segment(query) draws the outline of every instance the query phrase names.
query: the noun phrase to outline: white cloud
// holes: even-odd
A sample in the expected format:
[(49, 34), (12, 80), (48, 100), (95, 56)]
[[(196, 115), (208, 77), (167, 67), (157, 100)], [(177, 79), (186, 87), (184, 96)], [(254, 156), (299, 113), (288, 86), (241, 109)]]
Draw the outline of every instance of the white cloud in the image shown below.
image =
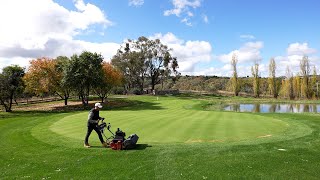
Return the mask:
[(260, 50), (264, 47), (263, 42), (259, 41), (255, 42), (248, 42), (243, 45), (240, 49), (231, 51), (230, 53), (226, 54), (218, 55), (217, 59), (224, 63), (230, 63), (233, 54), (236, 54), (238, 58), (238, 62), (240, 63), (251, 62), (260, 61), (262, 58), (260, 52)]
[[(303, 55), (291, 55), (287, 56), (279, 56), (275, 57), (276, 64), (277, 70), (277, 76), (285, 76), (286, 69), (288, 66), (294, 76), (295, 75), (299, 73), (300, 73), (300, 62), (303, 57)], [(311, 70), (314, 66), (319, 70), (318, 62), (320, 61), (320, 58), (316, 56), (311, 56), (313, 57), (309, 57), (310, 66)], [(309, 72), (311, 73), (313, 72)]]
[(232, 75), (228, 72), (231, 72), (231, 65), (229, 64), (225, 64), (224, 66), (220, 67), (208, 67), (204, 69), (201, 69), (195, 72), (194, 71), (194, 75), (200, 75), (213, 76), (213, 75), (217, 76), (226, 77)]
[[(251, 76), (251, 67), (256, 60), (259, 64), (259, 72), (262, 77), (267, 77), (269, 74), (269, 59), (265, 59), (265, 61), (261, 61), (262, 59), (261, 54), (261, 50), (264, 46), (263, 42), (258, 41), (256, 42), (249, 42), (245, 43), (242, 47), (237, 50), (234, 50), (227, 54), (217, 55), (215, 58), (226, 64), (223, 68), (219, 69), (223, 72), (229, 76), (231, 75), (231, 67), (227, 65), (230, 64), (231, 59), (233, 54), (236, 54), (238, 57), (238, 68), (237, 66), (239, 76)], [(307, 43), (295, 43), (289, 45), (287, 49), (288, 55), (284, 56), (276, 56), (275, 58), (277, 71), (276, 69), (276, 76), (285, 76), (286, 69), (288, 66), (295, 76), (300, 70), (300, 61), (305, 53), (306, 55), (313, 54), (317, 52), (317, 50), (309, 47)], [(320, 60), (320, 58), (314, 55), (309, 57), (311, 67), (315, 66), (318, 68), (317, 64)]]
[(183, 44), (184, 42), (184, 40), (182, 40), (176, 37), (173, 33), (169, 32), (163, 35), (162, 33), (157, 33), (150, 38), (153, 39), (160, 39), (163, 44)]
[(134, 6), (138, 7), (143, 5), (144, 4), (144, 0), (129, 0), (129, 6)]
[(95, 30), (90, 27), (98, 25), (103, 29), (112, 25), (112, 23), (106, 16), (102, 10), (93, 4), (85, 3), (81, 0), (74, 1), (76, 10), (69, 10), (63, 7), (51, 0), (32, 0), (26, 1), (14, 0), (0, 1), (0, 20), (1, 24), (0, 33), (0, 66), (3, 67), (15, 63), (19, 65), (25, 66), (30, 59), (44, 56), (53, 58), (62, 55), (70, 56), (74, 53), (80, 52), (84, 50), (89, 50), (102, 53), (106, 58), (110, 57), (111, 50), (115, 52), (119, 45), (112, 43), (92, 43), (83, 41), (75, 40), (74, 37), (79, 34)]
[(287, 49), (287, 54), (290, 55), (308, 55), (313, 54), (317, 52), (315, 49), (309, 47), (308, 44), (309, 43), (292, 43), (292, 45), (291, 43)]
[(2, 72), (2, 69), (7, 66), (12, 65), (18, 65), (22, 67), (27, 67), (29, 64), (29, 60), (31, 60), (31, 58), (13, 57), (15, 58), (1, 58), (0, 56), (0, 72)]
[[(227, 77), (231, 77), (232, 75), (232, 69), (230, 63), (217, 67), (208, 67), (201, 69), (194, 69), (196, 70), (190, 73), (192, 75), (198, 75), (213, 76)], [(252, 76), (251, 75), (251, 66), (238, 65), (237, 68), (239, 78), (240, 77)]]
[(199, 76), (204, 76), (202, 75), (209, 76), (215, 75), (218, 76), (226, 76), (220, 72), (222, 72), (221, 69), (222, 68), (211, 67), (209, 67), (204, 69), (198, 70), (193, 71), (195, 72), (190, 73), (190, 75)]
[(189, 74), (198, 75), (214, 75), (219, 76), (230, 77), (232, 73), (232, 69), (230, 63), (233, 54), (236, 54), (238, 57), (238, 63), (237, 67), (238, 75), (242, 77), (251, 76), (251, 66), (252, 66), (254, 62), (258, 61), (258, 63), (260, 63), (259, 69), (261, 73), (259, 74), (264, 75), (266, 71), (266, 65), (262, 64), (260, 60), (262, 59), (260, 52), (260, 50), (264, 47), (263, 42), (258, 41), (256, 42), (248, 42), (242, 45), (239, 49), (231, 51), (229, 54), (214, 55), (214, 57), (209, 57), (212, 59), (205, 62), (209, 62), (213, 59), (215, 59), (220, 61), (224, 64), (217, 66), (218, 63), (211, 64), (211, 67), (208, 67), (200, 69), (192, 69), (195, 70)]
[(185, 18), (181, 20), (181, 22), (188, 26), (192, 26), (192, 24), (189, 20), (188, 18)]
[[(189, 17), (193, 17), (195, 15), (190, 11), (193, 9), (197, 8), (201, 6), (201, 0), (192, 0), (194, 1), (188, 0), (172, 0), (172, 1), (174, 8), (169, 10), (165, 10), (164, 12), (164, 16), (176, 15), (177, 17), (181, 17), (181, 15)], [(181, 22), (185, 23), (186, 25), (191, 26), (192, 24), (190, 23), (188, 18), (184, 17), (185, 18), (182, 18)]]
[(167, 16), (171, 15), (175, 15), (179, 17), (181, 14), (182, 13), (187, 11), (187, 13), (190, 12), (189, 9), (190, 7), (195, 8), (197, 8), (201, 6), (201, 1), (199, 0), (190, 1), (188, 0), (172, 0), (173, 6), (174, 4), (174, 9), (164, 11), (164, 15)]
[[(225, 76), (229, 77), (232, 75), (232, 71), (230, 63), (233, 54), (236, 53), (239, 61), (237, 67), (238, 75), (241, 77), (251, 76), (251, 68), (254, 62), (258, 60), (259, 66), (259, 74), (263, 77), (269, 77), (269, 59), (262, 60), (261, 54), (261, 50), (264, 46), (263, 42), (258, 41), (256, 42), (248, 42), (244, 44), (238, 49), (232, 51), (227, 54), (216, 55), (211, 59), (216, 59), (221, 61), (223, 65), (216, 65), (219, 63), (210, 63), (210, 60), (206, 61), (197, 62), (196, 64), (187, 63), (183, 64), (185, 67), (189, 67), (188, 71), (183, 71), (182, 74), (195, 75), (208, 75)], [(311, 74), (314, 66), (315, 66), (319, 75), (320, 68), (319, 65), (320, 57), (315, 54), (317, 51), (316, 49), (308, 47), (308, 43), (295, 43), (289, 45), (287, 49), (288, 55), (275, 57), (276, 65), (276, 76), (285, 76), (286, 68), (289, 67), (294, 76), (295, 75), (300, 72), (300, 62), (304, 55), (309, 55)], [(195, 68), (200, 62), (204, 62), (208, 63), (207, 66), (202, 66), (202, 68)]]
[(149, 38), (152, 39), (160, 39), (162, 43), (173, 49), (172, 54), (175, 57), (177, 57), (179, 65), (179, 71), (183, 74), (192, 74), (194, 70), (196, 65), (201, 62), (209, 62), (212, 58), (212, 51), (213, 51), (210, 43), (205, 41), (185, 41), (178, 38), (173, 34), (171, 33), (163, 34), (159, 33)]
[(207, 24), (209, 23), (209, 19), (208, 19), (207, 15), (203, 14), (202, 17), (203, 21)]
[(188, 13), (187, 11), (187, 15), (190, 17), (193, 17), (195, 15), (193, 13), (189, 11)]
[(279, 56), (275, 57), (276, 64), (277, 70), (277, 76), (285, 76), (286, 68), (289, 67), (294, 76), (300, 72), (300, 62), (305, 54), (306, 55), (307, 55), (309, 59), (310, 65), (311, 67), (316, 66), (317, 70), (318, 69), (318, 65), (317, 65), (320, 60), (319, 56), (314, 55), (317, 51), (317, 50), (308, 46), (308, 43), (293, 43), (289, 45), (287, 49), (287, 55), (285, 56)]
[(240, 38), (246, 40), (254, 40), (255, 38), (255, 36), (248, 34), (243, 34), (245, 35), (241, 35)]
[(108, 26), (112, 25), (112, 22), (107, 19), (106, 18), (102, 10), (98, 8), (98, 7), (94, 5), (89, 3), (86, 4), (82, 1), (84, 0), (76, 0), (75, 3), (75, 5), (78, 11), (70, 11), (69, 13), (70, 19), (67, 19), (67, 21), (69, 20), (74, 25), (74, 29), (79, 29), (83, 30), (88, 28), (89, 25), (96, 24), (103, 24), (104, 26)]

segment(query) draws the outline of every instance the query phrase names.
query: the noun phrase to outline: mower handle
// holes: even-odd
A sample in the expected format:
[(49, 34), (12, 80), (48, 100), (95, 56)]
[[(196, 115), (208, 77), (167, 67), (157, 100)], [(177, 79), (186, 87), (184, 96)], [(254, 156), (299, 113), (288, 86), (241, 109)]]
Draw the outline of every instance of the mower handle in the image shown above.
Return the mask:
[[(111, 126), (110, 122), (106, 124), (108, 125), (106, 126), (108, 130), (109, 130)], [(103, 122), (105, 119), (106, 118), (101, 118), (101, 122)]]

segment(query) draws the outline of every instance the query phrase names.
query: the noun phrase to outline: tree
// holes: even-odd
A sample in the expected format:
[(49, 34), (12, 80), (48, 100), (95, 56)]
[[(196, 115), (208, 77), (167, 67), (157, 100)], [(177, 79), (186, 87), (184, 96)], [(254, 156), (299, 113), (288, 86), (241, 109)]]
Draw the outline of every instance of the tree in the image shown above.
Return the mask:
[(68, 101), (68, 100), (70, 96), (71, 89), (65, 81), (63, 81), (63, 77), (65, 76), (67, 65), (69, 64), (70, 60), (68, 57), (64, 56), (60, 56), (56, 58), (57, 63), (55, 68), (59, 75), (59, 79), (57, 79), (57, 87), (56, 94), (62, 98), (62, 100), (63, 98), (66, 106)]
[[(122, 71), (129, 85), (133, 85), (138, 84), (140, 90), (143, 90), (145, 78), (149, 78), (151, 82), (150, 83), (153, 91), (156, 84), (160, 83), (163, 78), (171, 75), (176, 76), (180, 74), (177, 72), (178, 64), (177, 58), (171, 56), (170, 52), (171, 50), (167, 46), (162, 44), (159, 39), (151, 40), (143, 36), (139, 37), (137, 41), (131, 40), (128, 41), (125, 48), (121, 47), (116, 55), (112, 58), (112, 64), (113, 64)], [(134, 79), (129, 78), (134, 76)]]
[(272, 58), (270, 59), (269, 68), (269, 76), (268, 81), (269, 85), (269, 89), (274, 98), (277, 98), (278, 96), (278, 89), (276, 79), (276, 64), (274, 58)]
[(0, 103), (5, 107), (5, 111), (7, 112), (11, 112), (12, 108), (13, 100), (23, 93), (24, 88), (24, 84), (22, 79), (25, 73), (23, 68), (19, 66), (15, 65), (11, 65), (13, 66), (8, 66), (2, 69), (3, 72), (0, 75)]
[(145, 67), (141, 52), (134, 51), (130, 51), (129, 42), (131, 42), (131, 40), (129, 40), (128, 44), (127, 42), (125, 48), (121, 47), (111, 61), (114, 66), (121, 71), (124, 79), (125, 91), (129, 91), (134, 88), (139, 88), (141, 92), (143, 90), (144, 82), (146, 75), (145, 70), (146, 72)]
[[(177, 71), (174, 71), (173, 74), (173, 76), (171, 76), (174, 86), (179, 79), (180, 79), (181, 75), (181, 73)], [(177, 70), (179, 67), (178, 62), (176, 57), (175, 59), (174, 57), (172, 64), (172, 66), (176, 68)]]
[(103, 59), (102, 55), (96, 53), (92, 53), (87, 51), (83, 51), (80, 55), (73, 55), (70, 60), (66, 67), (65, 71), (65, 75), (62, 80), (64, 84), (72, 89), (77, 92), (82, 101), (83, 105), (87, 105), (89, 100), (88, 101), (90, 90), (96, 88), (102, 81), (103, 76), (102, 67), (101, 62), (102, 64)]
[(237, 72), (237, 64), (238, 60), (236, 54), (233, 54), (231, 62), (232, 70), (232, 76), (230, 80), (231, 82), (230, 81), (231, 85), (231, 88), (235, 96), (238, 96), (240, 91), (240, 84)]
[(293, 93), (296, 98), (301, 98), (301, 80), (300, 75), (298, 72), (297, 74), (294, 78), (293, 76)]
[(38, 95), (48, 94), (49, 93), (53, 94), (55, 90), (55, 80), (53, 79), (57, 78), (57, 74), (55, 71), (56, 62), (52, 59), (46, 58), (37, 58), (39, 59), (32, 60), (30, 61), (30, 65), (26, 74), (24, 77), (24, 79), (26, 86), (26, 91), (28, 92), (32, 92)]
[(254, 97), (259, 97), (260, 93), (260, 84), (259, 69), (259, 65), (256, 61), (254, 65), (254, 66), (251, 67), (252, 74), (253, 78), (253, 87)]
[(295, 98), (294, 89), (294, 79), (291, 71), (289, 67), (287, 65), (286, 72), (286, 78), (282, 80), (281, 90), (280, 92), (281, 96), (286, 98), (290, 98), (291, 100)]
[(312, 96), (314, 98), (316, 98), (318, 96), (316, 87), (317, 85), (316, 86), (317, 82), (317, 73), (315, 65), (313, 68), (313, 73), (311, 79), (311, 89), (310, 89), (312, 93), (311, 97)]
[(96, 94), (101, 98), (101, 102), (103, 103), (105, 98), (106, 98), (112, 89), (113, 88), (121, 85), (123, 81), (123, 77), (120, 71), (112, 66), (112, 64), (103, 62), (102, 65), (103, 74), (103, 78), (101, 82), (95, 89)]
[(144, 54), (146, 69), (147, 69), (146, 73), (149, 78), (151, 78), (151, 82), (152, 90), (154, 90), (155, 85), (159, 83), (160, 81), (160, 76), (168, 76), (171, 72), (172, 71), (176, 73), (178, 67), (178, 63), (177, 58), (172, 57), (170, 53), (171, 49), (170, 49), (165, 45), (162, 44), (159, 39), (154, 40), (150, 40), (144, 37), (139, 37), (138, 41), (136, 44), (138, 49)]
[(286, 74), (286, 83), (288, 95), (291, 100), (292, 100), (296, 97), (294, 95), (293, 82), (293, 76), (291, 71), (289, 67), (287, 65)]
[(300, 62), (300, 68), (302, 79), (302, 87), (301, 89), (303, 97), (310, 98), (311, 98), (311, 85), (309, 80), (310, 72), (310, 66), (308, 56), (303, 56), (303, 57)]
[(56, 59), (42, 58), (35, 59), (30, 61), (30, 65), (24, 79), (26, 86), (26, 91), (31, 93), (35, 93), (37, 95), (52, 94), (50, 95), (57, 94), (60, 98), (65, 100), (65, 105), (67, 105), (67, 101), (69, 97), (69, 87), (64, 85), (62, 82), (62, 79), (64, 75), (64, 67), (68, 62), (69, 58), (61, 56)]

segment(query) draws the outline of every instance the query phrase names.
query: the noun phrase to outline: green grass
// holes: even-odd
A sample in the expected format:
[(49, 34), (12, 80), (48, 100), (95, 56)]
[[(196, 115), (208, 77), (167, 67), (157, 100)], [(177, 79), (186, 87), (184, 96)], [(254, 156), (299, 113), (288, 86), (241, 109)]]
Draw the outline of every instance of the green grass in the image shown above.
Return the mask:
[(132, 106), (118, 107), (107, 107), (101, 113), (112, 126), (113, 131), (118, 127), (124, 130), (127, 134), (136, 133), (140, 136), (139, 144), (136, 150), (122, 151), (117, 151), (101, 148), (97, 136), (94, 131), (90, 138), (90, 143), (96, 147), (88, 149), (83, 148), (83, 140), (86, 129), (87, 110), (67, 113), (43, 112), (28, 112), (0, 113), (0, 144), (1, 148), (0, 159), (0, 175), (1, 179), (109, 179), (224, 179), (228, 178), (283, 179), (318, 179), (320, 175), (319, 169), (320, 159), (320, 116), (316, 114), (260, 114), (207, 111), (202, 108), (206, 103), (230, 100), (222, 97), (160, 97), (159, 100), (151, 96), (134, 96), (127, 99), (112, 99), (113, 102), (125, 102)]

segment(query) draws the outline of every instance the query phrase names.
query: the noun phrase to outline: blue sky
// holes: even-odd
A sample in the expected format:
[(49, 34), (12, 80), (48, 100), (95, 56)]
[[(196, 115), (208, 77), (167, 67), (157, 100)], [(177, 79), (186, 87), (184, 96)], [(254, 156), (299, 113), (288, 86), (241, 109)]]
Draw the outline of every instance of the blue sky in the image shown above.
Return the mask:
[(320, 27), (319, 23), (320, 15), (320, 1), (314, 0), (293, 0), (289, 1), (261, 0), (166, 0), (159, 1), (149, 0), (30, 0), (26, 1), (12, 0), (5, 0), (0, 2), (0, 21), (3, 25), (0, 29), (0, 68), (14, 63), (27, 67), (29, 60), (43, 56), (54, 58), (60, 55), (70, 55), (86, 50), (95, 51), (104, 55), (106, 61), (110, 60), (125, 39), (135, 39), (141, 36), (159, 39), (173, 49), (172, 54), (178, 58), (181, 73), (192, 75), (207, 75), (230, 76), (230, 65), (231, 55), (236, 54), (239, 60), (238, 67), (239, 75), (244, 76), (250, 75), (250, 68), (254, 62), (259, 62), (261, 75), (268, 76), (268, 64), (271, 57), (275, 58), (277, 65), (277, 75), (284, 75), (288, 66), (294, 74), (299, 72), (299, 62), (303, 55), (308, 55), (311, 65), (317, 68), (320, 64), (319, 52), (320, 48)]

